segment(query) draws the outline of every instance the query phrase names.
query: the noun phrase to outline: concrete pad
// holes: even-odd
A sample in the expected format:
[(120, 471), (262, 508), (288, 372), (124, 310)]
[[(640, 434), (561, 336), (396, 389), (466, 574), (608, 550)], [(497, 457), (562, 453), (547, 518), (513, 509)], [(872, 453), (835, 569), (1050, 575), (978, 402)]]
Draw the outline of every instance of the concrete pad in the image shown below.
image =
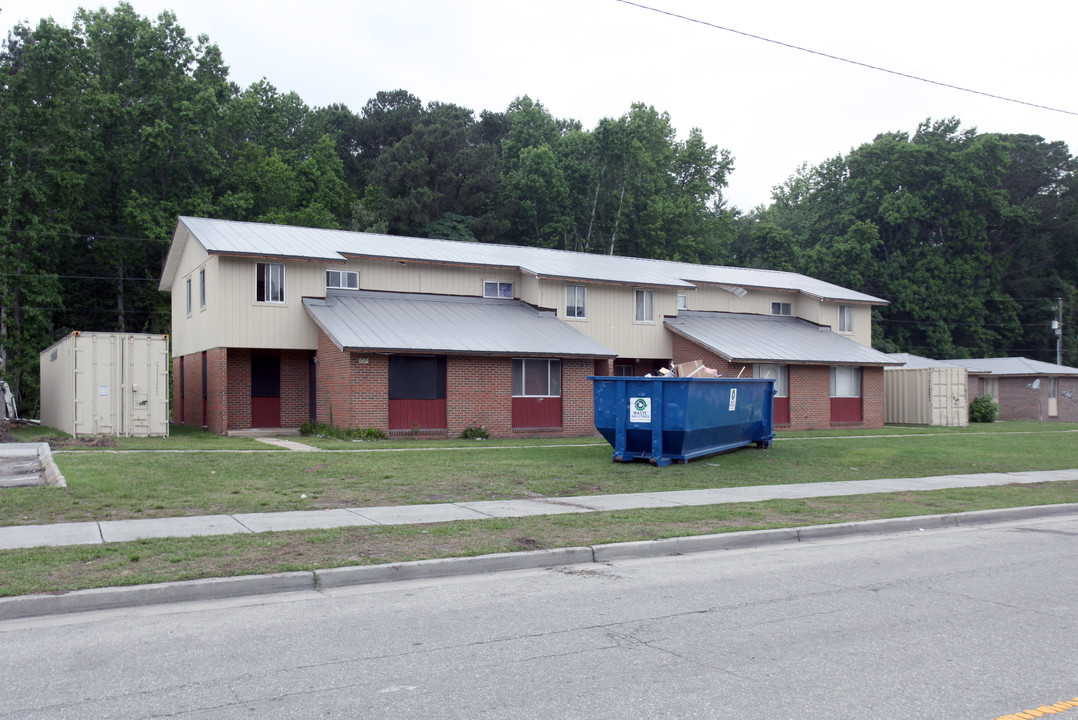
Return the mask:
[(43, 486), (47, 484), (42, 473), (13, 476), (0, 476), (0, 488), (28, 487)]
[(450, 503), (439, 503), (437, 504), (391, 507), (350, 508), (349, 511), (378, 524), (388, 525), (409, 524), (416, 524), (465, 520), (472, 520), (490, 518), (485, 514)]
[(319, 449), (309, 445), (294, 441), (280, 438), (260, 437), (253, 438), (262, 443), (288, 450), (303, 452), (312, 452), (319, 451)]
[(206, 536), (251, 532), (231, 516), (221, 515), (213, 516), (203, 516), (107, 521), (100, 522), (101, 534), (105, 542), (123, 542), (146, 538)]
[(575, 513), (589, 512), (586, 508), (556, 503), (545, 500), (518, 499), (516, 500), (481, 501), (456, 504), (460, 507), (472, 510), (493, 517), (520, 517), (541, 515)]
[(102, 538), (97, 522), (81, 522), (79, 523), (64, 523), (48, 525), (10, 526), (0, 528), (0, 549), (11, 549), (44, 546), (60, 546), (94, 544), (102, 544)]
[(36, 460), (38, 456), (38, 446), (43, 443), (2, 443), (0, 446), (0, 459), (15, 458), (21, 458), (23, 457)]
[(277, 512), (271, 513), (255, 513), (237, 514), (231, 517), (253, 532), (324, 529), (353, 526), (374, 525), (374, 522), (343, 509)]

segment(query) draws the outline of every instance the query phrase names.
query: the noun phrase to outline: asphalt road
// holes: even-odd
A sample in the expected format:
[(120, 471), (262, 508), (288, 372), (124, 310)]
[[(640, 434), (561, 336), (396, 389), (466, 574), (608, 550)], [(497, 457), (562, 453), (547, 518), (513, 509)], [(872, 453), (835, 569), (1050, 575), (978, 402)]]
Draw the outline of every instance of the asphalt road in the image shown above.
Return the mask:
[[(0, 718), (33, 718), (844, 718), (986, 720), (1078, 697), (1078, 515), (1000, 524), (612, 563), (359, 587), (267, 597), (55, 616), (0, 623)], [(1078, 707), (1051, 717), (1078, 719)]]

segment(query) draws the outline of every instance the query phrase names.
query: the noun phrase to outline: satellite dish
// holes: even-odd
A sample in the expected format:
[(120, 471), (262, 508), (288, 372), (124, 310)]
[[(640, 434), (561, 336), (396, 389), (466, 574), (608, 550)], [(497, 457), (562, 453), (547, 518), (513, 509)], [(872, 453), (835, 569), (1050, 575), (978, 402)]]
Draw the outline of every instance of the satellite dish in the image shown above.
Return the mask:
[(1073, 388), (1062, 392), (1062, 395), (1070, 399), (1073, 399), (1074, 395), (1074, 390)]
[(1040, 379), (1038, 378), (1033, 381), (1033, 383), (1029, 385), (1030, 388), (1035, 390), (1039, 389), (1040, 383)]

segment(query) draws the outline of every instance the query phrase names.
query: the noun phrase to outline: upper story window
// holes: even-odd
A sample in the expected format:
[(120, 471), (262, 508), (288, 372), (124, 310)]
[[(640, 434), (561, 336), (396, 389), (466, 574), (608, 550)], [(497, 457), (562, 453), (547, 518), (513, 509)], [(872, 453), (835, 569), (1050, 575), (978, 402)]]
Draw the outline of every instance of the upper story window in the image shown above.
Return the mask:
[(187, 278), (185, 283), (186, 287), (186, 313), (189, 317), (192, 313), (192, 282), (191, 278)]
[(327, 270), (326, 275), (326, 288), (355, 289), (359, 289), (359, 275), (358, 271), (349, 271)]
[(201, 268), (199, 274), (199, 287), (200, 309), (206, 309), (206, 283), (205, 268)]
[(485, 281), (483, 288), (483, 296), (490, 298), (513, 298), (513, 287), (512, 283), (492, 281)]
[(285, 269), (283, 264), (275, 263), (256, 263), (256, 302), (284, 303), (285, 299)]
[(577, 318), (579, 319), (587, 317), (587, 290), (586, 286), (580, 285), (566, 285), (566, 317)]
[(790, 302), (771, 302), (771, 314), (779, 316), (788, 316), (792, 315), (792, 307)]
[(838, 308), (838, 332), (843, 333), (853, 333), (853, 306), (841, 305)]
[(640, 322), (654, 322), (654, 292), (649, 290), (634, 290), (635, 304), (635, 321)]
[(677, 309), (681, 310), (683, 309), (687, 309), (687, 295), (683, 294), (677, 294)]

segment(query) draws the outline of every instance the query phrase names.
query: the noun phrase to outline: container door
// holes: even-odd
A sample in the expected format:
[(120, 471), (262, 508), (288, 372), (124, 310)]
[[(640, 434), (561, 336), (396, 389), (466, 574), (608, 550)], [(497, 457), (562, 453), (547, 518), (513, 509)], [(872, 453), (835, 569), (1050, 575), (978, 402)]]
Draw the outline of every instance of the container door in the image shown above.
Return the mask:
[(280, 396), (280, 354), (257, 353), (252, 355), (251, 362), (252, 411), (251, 416), (252, 427), (261, 428), (274, 428), (281, 427)]
[(120, 346), (116, 335), (94, 334), (77, 337), (75, 345), (75, 359), (77, 382), (84, 394), (86, 412), (76, 417), (76, 433), (86, 435), (116, 435), (119, 430), (122, 413), (122, 363)]
[(151, 434), (151, 392), (156, 380), (156, 373), (153, 363), (151, 339), (128, 337), (123, 340), (124, 376), (124, 421), (123, 436), (146, 437)]

